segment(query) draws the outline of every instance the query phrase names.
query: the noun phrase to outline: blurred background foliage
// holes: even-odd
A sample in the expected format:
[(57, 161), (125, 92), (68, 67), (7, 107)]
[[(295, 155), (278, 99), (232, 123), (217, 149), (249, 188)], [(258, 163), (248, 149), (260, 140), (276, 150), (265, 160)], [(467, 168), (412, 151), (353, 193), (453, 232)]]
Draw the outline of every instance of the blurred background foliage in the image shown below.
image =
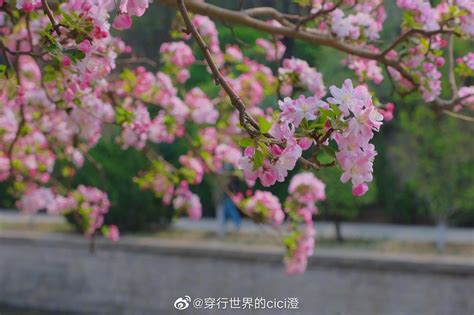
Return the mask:
[[(351, 187), (340, 183), (339, 179), (341, 172), (337, 169), (325, 169), (315, 174), (327, 184), (327, 200), (319, 205), (319, 218), (338, 222), (347, 220), (409, 224), (432, 224), (440, 214), (446, 213), (449, 224), (460, 226), (474, 226), (474, 148), (473, 125), (429, 111), (420, 98), (412, 95), (402, 99), (394, 94), (390, 81), (386, 79), (378, 86), (371, 84), (371, 88), (382, 102), (392, 102), (396, 104), (395, 119), (384, 125), (374, 141), (378, 152), (375, 162), (374, 180), (368, 195), (362, 198), (356, 198), (351, 195)], [(141, 191), (133, 182), (133, 177), (149, 165), (143, 153), (132, 149), (124, 150), (114, 143), (116, 130), (111, 129), (98, 145), (91, 152), (92, 162), (87, 160), (70, 185), (84, 184), (97, 186), (107, 192), (112, 204), (107, 220), (116, 224), (124, 231), (140, 231), (160, 228), (172, 221), (172, 210), (166, 207), (148, 191)], [(120, 34), (125, 42), (133, 47), (135, 56), (146, 57), (155, 62), (155, 66), (149, 63), (143, 65), (153, 71), (159, 70), (159, 48), (161, 43), (172, 40), (168, 31), (172, 25), (175, 11), (153, 4), (144, 17), (134, 20), (133, 28)], [(287, 49), (286, 56), (292, 55), (307, 61), (323, 74), (326, 86), (341, 84), (345, 78), (356, 79), (352, 72), (340, 64), (345, 55), (332, 49), (284, 38)], [(263, 56), (257, 52), (254, 46), (255, 40), (260, 37), (271, 39), (270, 35), (243, 27), (218, 24), (219, 34), (222, 49), (227, 44), (239, 44), (248, 56), (263, 62)], [(381, 40), (390, 41), (399, 34), (400, 14), (393, 1), (385, 1), (388, 14)], [(205, 91), (216, 93), (217, 89), (204, 65), (192, 65), (191, 78), (187, 83), (188, 87), (199, 86)], [(212, 179), (206, 177), (202, 184), (191, 188), (201, 196), (205, 216), (214, 216), (215, 210), (212, 195)], [(157, 146), (158, 150), (172, 163), (176, 163), (178, 157), (186, 151), (186, 146), (178, 140), (172, 145)], [(253, 0), (252, 6), (275, 6), (282, 11), (295, 12), (298, 8), (289, 0), (274, 1), (266, 0)], [(8, 184), (0, 184), (1, 207), (10, 208), (15, 205), (7, 193)], [(283, 202), (287, 194), (287, 183), (278, 183), (269, 189)], [(474, 49), (471, 42), (456, 42), (455, 53), (461, 56)], [(209, 2), (237, 10), (239, 1), (214, 0)], [(276, 106), (276, 97), (266, 99), (263, 106)], [(427, 195), (435, 196), (440, 202), (427, 202)], [(272, 68), (276, 69), (278, 65), (273, 63)]]

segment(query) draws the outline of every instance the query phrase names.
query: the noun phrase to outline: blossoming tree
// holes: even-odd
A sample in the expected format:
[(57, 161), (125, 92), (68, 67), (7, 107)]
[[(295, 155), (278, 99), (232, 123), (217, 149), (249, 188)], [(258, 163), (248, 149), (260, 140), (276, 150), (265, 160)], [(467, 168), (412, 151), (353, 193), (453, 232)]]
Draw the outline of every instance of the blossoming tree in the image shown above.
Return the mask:
[[(367, 82), (378, 84), (387, 76), (401, 94), (420, 93), (427, 104), (440, 112), (466, 119), (474, 101), (474, 87), (464, 86), (467, 78), (474, 75), (474, 53), (455, 57), (453, 39), (468, 40), (474, 36), (474, 3), (470, 0), (443, 0), (436, 7), (424, 0), (397, 0), (397, 5), (404, 13), (401, 35), (391, 43), (378, 42), (385, 17), (383, 0), (295, 0), (304, 14), (299, 15), (281, 12), (269, 7), (256, 7), (233, 11), (199, 1), (183, 0), (162, 0), (158, 2), (178, 9), (173, 40), (160, 46), (162, 70), (153, 74), (143, 67), (116, 69), (117, 58), (131, 54), (131, 48), (110, 33), (112, 27), (118, 30), (132, 27), (132, 16), (141, 17), (150, 5), (149, 0), (15, 0), (0, 0), (0, 179), (10, 182), (20, 210), (30, 213), (46, 208), (52, 214), (72, 214), (89, 237), (101, 232), (112, 239), (119, 238), (116, 226), (102, 226), (109, 206), (107, 195), (96, 188), (80, 186), (71, 191), (61, 184), (83, 165), (90, 149), (98, 142), (108, 125), (119, 128), (118, 146), (142, 150), (150, 160), (150, 167), (136, 176), (135, 181), (142, 189), (150, 189), (167, 205), (171, 204), (178, 213), (187, 213), (193, 220), (201, 217), (201, 199), (189, 187), (201, 184), (204, 173), (219, 177), (225, 164), (231, 164), (251, 188), (257, 180), (265, 187), (288, 180), (288, 174), (299, 162), (306, 171), (292, 177), (289, 187), (290, 196), (282, 205), (277, 197), (265, 191), (244, 194), (227, 192), (241, 211), (256, 220), (277, 226), (287, 219), (287, 233), (282, 241), (286, 249), (285, 262), (289, 273), (303, 273), (314, 246), (313, 214), (317, 211), (316, 202), (325, 199), (325, 185), (314, 174), (323, 167), (338, 167), (342, 170), (341, 181), (351, 183), (353, 196), (365, 195), (372, 177), (372, 165), (377, 152), (371, 140), (383, 122), (393, 117), (393, 104), (381, 104), (375, 95), (368, 90)], [(356, 85), (348, 79), (326, 90), (323, 75), (305, 61), (285, 55), (284, 37), (326, 46), (347, 53), (346, 65), (354, 71), (359, 80)], [(246, 56), (246, 51), (237, 45), (221, 47), (214, 19), (245, 26), (268, 33), (272, 39), (260, 38), (254, 43), (263, 51), (268, 64), (263, 64)], [(188, 68), (196, 62), (206, 62), (208, 73), (222, 89), (217, 93), (206, 93), (198, 86), (186, 91), (185, 84), (190, 75)], [(189, 152), (179, 158), (179, 167), (164, 158), (151, 144), (164, 143), (172, 145), (178, 137), (187, 141)], [(441, 98), (441, 68), (447, 68), (449, 80), (449, 98)], [(276, 106), (264, 109), (260, 106), (264, 97), (275, 94), (279, 100)], [(190, 137), (189, 130), (197, 130), (198, 137)], [(195, 51), (188, 45), (193, 41), (198, 44)], [(279, 65), (275, 72), (270, 63)]]

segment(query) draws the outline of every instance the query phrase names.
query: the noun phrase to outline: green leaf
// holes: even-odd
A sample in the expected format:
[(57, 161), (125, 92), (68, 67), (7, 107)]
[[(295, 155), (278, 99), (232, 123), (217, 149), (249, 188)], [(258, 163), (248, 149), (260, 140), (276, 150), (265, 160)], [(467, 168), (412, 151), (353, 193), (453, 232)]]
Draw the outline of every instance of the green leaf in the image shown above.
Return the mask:
[(330, 104), (330, 106), (337, 118), (342, 112), (337, 104)]
[(260, 116), (258, 116), (258, 122), (260, 130), (262, 133), (266, 133), (270, 130), (271, 126), (272, 126), (270, 122), (267, 121), (264, 117)]
[(5, 75), (7, 70), (7, 66), (2, 64), (0, 64), (0, 78), (3, 78)]
[(264, 160), (264, 156), (262, 152), (258, 150), (254, 152), (254, 160), (253, 169), (254, 171), (261, 167), (263, 164)]
[(239, 141), (239, 145), (242, 147), (248, 147), (253, 145), (254, 144), (254, 140), (250, 138), (243, 138)]
[(236, 70), (237, 70), (241, 72), (248, 72), (250, 70), (249, 66), (242, 64), (238, 64), (237, 66), (236, 64), (236, 68), (235, 66)]
[(321, 148), (323, 152), (324, 152), (332, 158), (335, 159), (336, 155), (336, 152), (332, 147), (328, 146), (322, 146)]

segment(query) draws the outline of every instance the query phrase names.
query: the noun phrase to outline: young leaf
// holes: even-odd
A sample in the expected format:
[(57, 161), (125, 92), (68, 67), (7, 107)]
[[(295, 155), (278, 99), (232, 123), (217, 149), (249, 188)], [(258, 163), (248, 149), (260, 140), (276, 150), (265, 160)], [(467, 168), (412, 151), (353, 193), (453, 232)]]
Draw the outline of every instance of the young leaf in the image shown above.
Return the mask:
[(242, 138), (239, 143), (240, 146), (243, 147), (248, 147), (253, 145), (254, 144), (254, 140), (253, 140), (249, 138)]
[(263, 153), (261, 151), (257, 150), (254, 154), (254, 161), (253, 168), (254, 172), (256, 170), (263, 165), (264, 159)]
[(267, 121), (264, 117), (260, 116), (258, 116), (258, 122), (260, 130), (262, 133), (266, 133), (270, 130), (271, 126), (271, 123)]

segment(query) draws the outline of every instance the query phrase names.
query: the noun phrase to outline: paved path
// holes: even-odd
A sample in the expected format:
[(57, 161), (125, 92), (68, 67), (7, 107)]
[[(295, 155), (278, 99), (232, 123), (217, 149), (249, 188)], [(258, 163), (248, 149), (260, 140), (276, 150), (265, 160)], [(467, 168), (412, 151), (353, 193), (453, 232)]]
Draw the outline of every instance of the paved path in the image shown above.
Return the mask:
[(26, 215), (22, 214), (15, 210), (0, 210), (0, 224), (5, 223), (31, 223), (29, 224), (40, 223), (53, 224), (66, 222), (65, 218), (61, 216), (57, 216), (49, 215), (43, 213), (32, 215)]
[[(369, 239), (392, 240), (403, 241), (426, 242), (434, 242), (436, 239), (437, 228), (433, 226), (416, 226), (369, 223), (350, 223), (341, 223), (343, 236), (347, 239)], [(178, 220), (174, 225), (175, 229), (180, 229), (200, 231), (217, 231), (218, 227), (216, 220), (206, 218), (196, 222), (183, 218)], [(448, 228), (447, 233), (447, 241), (451, 243), (474, 243), (474, 228)], [(316, 222), (315, 225), (318, 235), (324, 237), (334, 237), (335, 233), (334, 226), (331, 222)], [(249, 232), (258, 231), (261, 227), (248, 220), (244, 220), (241, 227), (242, 232)], [(229, 222), (227, 226), (227, 230), (235, 230), (235, 227)]]
[[(423, 242), (435, 242), (437, 229), (432, 226), (414, 226), (385, 224), (365, 223), (342, 223), (342, 231), (345, 238), (350, 239), (372, 239), (406, 241)], [(0, 223), (58, 223), (65, 222), (64, 218), (60, 216), (49, 216), (44, 214), (40, 214), (32, 216), (22, 215), (14, 211), (0, 211)], [(180, 218), (173, 224), (173, 228), (193, 231), (214, 232), (218, 230), (218, 225), (216, 219), (206, 218), (196, 221), (192, 221), (185, 218)], [(474, 243), (474, 228), (449, 228), (447, 231), (447, 241), (451, 243)], [(334, 225), (330, 222), (317, 222), (315, 225), (318, 235), (324, 237), (334, 237)], [(258, 232), (263, 228), (248, 220), (243, 220), (241, 228), (242, 232)], [(236, 229), (231, 223), (228, 223), (227, 230), (231, 231)]]

